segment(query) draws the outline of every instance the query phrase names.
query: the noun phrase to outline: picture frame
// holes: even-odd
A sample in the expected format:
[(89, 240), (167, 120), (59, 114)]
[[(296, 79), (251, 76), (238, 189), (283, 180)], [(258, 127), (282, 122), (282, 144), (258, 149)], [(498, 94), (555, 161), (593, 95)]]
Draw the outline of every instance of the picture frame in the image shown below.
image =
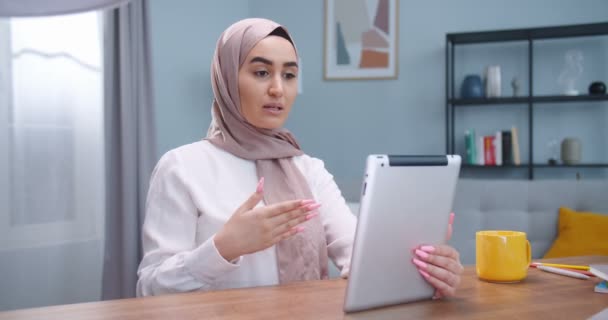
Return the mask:
[(324, 80), (359, 80), (382, 79), (397, 79), (398, 73), (398, 0), (325, 0), (324, 37)]

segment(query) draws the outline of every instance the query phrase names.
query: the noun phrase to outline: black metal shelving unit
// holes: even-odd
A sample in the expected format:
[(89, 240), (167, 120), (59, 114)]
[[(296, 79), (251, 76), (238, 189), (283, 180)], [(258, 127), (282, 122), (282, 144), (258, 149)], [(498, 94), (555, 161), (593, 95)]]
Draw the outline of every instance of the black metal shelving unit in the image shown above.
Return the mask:
[[(536, 164), (532, 163), (533, 155), (533, 109), (535, 105), (539, 104), (569, 102), (608, 101), (608, 94), (602, 95), (592, 95), (564, 96), (560, 95), (538, 96), (533, 95), (533, 85), (534, 81), (533, 66), (534, 41), (555, 38), (565, 38), (608, 35), (608, 23), (595, 23), (589, 24), (534, 28), (461, 33), (451, 33), (446, 35), (445, 53), (446, 61), (446, 153), (451, 154), (455, 153), (455, 109), (487, 105), (504, 105), (521, 104), (527, 106), (528, 120), (528, 159), (522, 159), (522, 165), (487, 166), (463, 164), (463, 168), (496, 169), (524, 169), (528, 171), (528, 179), (534, 179), (534, 168), (608, 168), (608, 163), (594, 163), (574, 165), (562, 165)], [(454, 54), (455, 46), (473, 44), (504, 42), (511, 42), (513, 41), (527, 41), (528, 56), (528, 91), (530, 95), (521, 97), (509, 97), (466, 99), (456, 98), (454, 73), (455, 59)]]

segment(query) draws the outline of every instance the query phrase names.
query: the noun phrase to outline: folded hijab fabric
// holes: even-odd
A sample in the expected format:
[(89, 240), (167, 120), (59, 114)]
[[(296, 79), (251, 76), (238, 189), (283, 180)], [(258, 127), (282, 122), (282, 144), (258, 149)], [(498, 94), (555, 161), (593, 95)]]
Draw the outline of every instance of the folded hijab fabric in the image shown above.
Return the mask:
[[(285, 28), (275, 22), (265, 19), (253, 18), (239, 21), (224, 31), (218, 40), (211, 67), (211, 79), (214, 95), (212, 110), (212, 120), (206, 139), (216, 146), (240, 158), (255, 161), (258, 178), (265, 178), (264, 197), (265, 205), (296, 199), (312, 199), (313, 196), (306, 180), (291, 158), (303, 154), (293, 135), (287, 129), (264, 129), (255, 127), (247, 122), (241, 114), (238, 81), (239, 70), (251, 49), (261, 40), (268, 36), (277, 28), (281, 28), (289, 38), (288, 40), (293, 44), (291, 37)], [(292, 281), (326, 279), (328, 275), (327, 265), (328, 257), (324, 229), (319, 216), (304, 223), (305, 229), (293, 236), (278, 243), (276, 249), (280, 283), (287, 283)]]

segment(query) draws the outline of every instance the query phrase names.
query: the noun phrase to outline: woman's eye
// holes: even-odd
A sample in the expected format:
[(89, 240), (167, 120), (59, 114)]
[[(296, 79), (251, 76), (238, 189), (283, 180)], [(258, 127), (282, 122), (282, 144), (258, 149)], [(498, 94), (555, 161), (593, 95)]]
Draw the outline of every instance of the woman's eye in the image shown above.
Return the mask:
[(254, 74), (258, 77), (264, 77), (268, 75), (269, 73), (265, 70), (261, 70), (259, 71), (255, 71)]
[(287, 79), (293, 79), (297, 77), (298, 76), (294, 73), (285, 73), (284, 77)]

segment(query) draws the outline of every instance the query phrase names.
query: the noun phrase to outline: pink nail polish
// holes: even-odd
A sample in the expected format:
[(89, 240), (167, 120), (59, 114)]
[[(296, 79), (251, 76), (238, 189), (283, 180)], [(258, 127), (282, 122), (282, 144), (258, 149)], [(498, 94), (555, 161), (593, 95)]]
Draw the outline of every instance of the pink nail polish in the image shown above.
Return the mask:
[(308, 215), (307, 214), (306, 219), (307, 221), (317, 216), (319, 214), (317, 213), (313, 213)]
[(310, 211), (320, 208), (318, 207), (321, 207), (321, 204), (317, 203), (313, 203), (315, 204), (310, 204), (306, 206), (306, 208), (309, 212)]
[(430, 275), (426, 272), (422, 270), (418, 269), (418, 271), (422, 276), (426, 278), (430, 278)]
[(455, 215), (452, 211), (452, 213), (450, 213), (449, 220), (449, 224), (453, 224)]
[(295, 226), (293, 227), (289, 230), (294, 231), (297, 233), (301, 232), (305, 229), (304, 228), (303, 226)]
[(259, 181), (257, 185), (256, 192), (260, 194), (263, 193), (264, 189), (264, 177), (262, 177)]
[(425, 269), (427, 268), (427, 264), (416, 258), (413, 259), (414, 264), (415, 264), (420, 268)]
[(429, 256), (428, 253), (425, 252), (421, 250), (416, 249), (418, 250), (415, 250), (415, 254), (420, 257), (424, 259), (428, 259)]
[(301, 203), (302, 206), (308, 205), (313, 203), (316, 201), (312, 199), (305, 199), (307, 200), (302, 200)]
[(435, 248), (432, 246), (423, 246), (419, 249), (426, 252), (431, 253), (435, 251)]

